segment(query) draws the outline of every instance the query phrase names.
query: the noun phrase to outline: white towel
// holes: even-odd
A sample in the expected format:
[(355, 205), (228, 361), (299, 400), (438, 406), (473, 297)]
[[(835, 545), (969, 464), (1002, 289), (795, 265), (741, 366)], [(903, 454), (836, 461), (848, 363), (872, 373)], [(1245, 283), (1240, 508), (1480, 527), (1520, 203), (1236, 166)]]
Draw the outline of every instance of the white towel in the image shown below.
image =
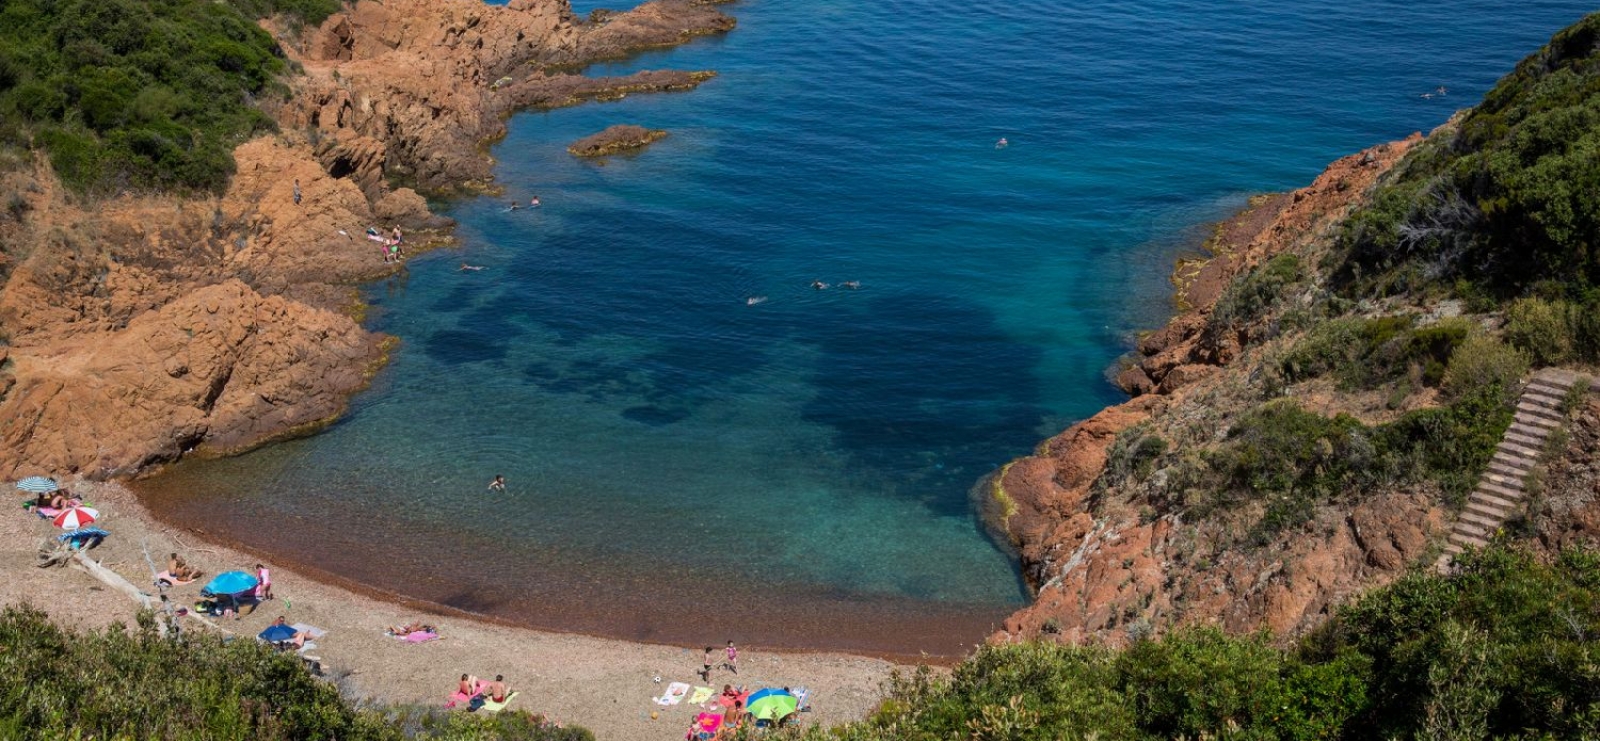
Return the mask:
[(680, 682), (670, 683), (663, 696), (653, 699), (656, 704), (665, 706), (679, 704), (690, 691), (690, 685)]

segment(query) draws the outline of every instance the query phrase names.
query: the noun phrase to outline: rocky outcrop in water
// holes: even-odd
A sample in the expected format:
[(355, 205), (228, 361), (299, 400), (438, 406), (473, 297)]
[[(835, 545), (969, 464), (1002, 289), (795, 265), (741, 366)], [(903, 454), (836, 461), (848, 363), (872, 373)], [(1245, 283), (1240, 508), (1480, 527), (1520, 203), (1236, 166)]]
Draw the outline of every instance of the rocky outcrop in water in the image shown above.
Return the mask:
[(666, 131), (648, 129), (635, 125), (614, 125), (602, 131), (575, 141), (567, 149), (570, 154), (580, 157), (599, 157), (630, 150), (640, 149), (667, 136)]
[(713, 75), (706, 71), (649, 71), (607, 79), (578, 75), (583, 64), (732, 29), (733, 21), (703, 1), (659, 0), (588, 23), (574, 16), (567, 0), (515, 0), (505, 7), (469, 0), (369, 0), (349, 6), (317, 28), (291, 32), (266, 24), (305, 73), (288, 80), (294, 95), (268, 108), (282, 130), (236, 148), (237, 173), (222, 196), (185, 198), (129, 193), (94, 203), (65, 193), (42, 158), (0, 174), (9, 206), (0, 216), (0, 329), (0, 476), (32, 471), (103, 477), (136, 473), (191, 451), (227, 453), (315, 428), (337, 416), (382, 360), (389, 340), (362, 329), (356, 284), (401, 271), (363, 231), (402, 229), (410, 252), (442, 242), (448, 222), (429, 213), (424, 198), (399, 180), (435, 192), (488, 186), (492, 165), (483, 144), (505, 133), (504, 119), (517, 108), (559, 106), (635, 93), (689, 90)]

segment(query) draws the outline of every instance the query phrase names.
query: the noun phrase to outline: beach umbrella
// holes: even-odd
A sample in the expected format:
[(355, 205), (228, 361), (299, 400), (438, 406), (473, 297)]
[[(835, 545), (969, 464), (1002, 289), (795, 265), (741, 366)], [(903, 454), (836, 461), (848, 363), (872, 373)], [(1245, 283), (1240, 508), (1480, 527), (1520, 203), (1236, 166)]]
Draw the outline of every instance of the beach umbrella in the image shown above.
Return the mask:
[(66, 509), (56, 516), (52, 521), (55, 526), (70, 530), (95, 522), (98, 518), (98, 512), (91, 508), (79, 506)]
[(789, 691), (781, 689), (767, 688), (751, 694), (746, 703), (746, 711), (758, 720), (777, 721), (797, 711), (798, 704), (798, 698)]
[(275, 643), (292, 639), (297, 631), (289, 625), (279, 624), (275, 624), (269, 626), (258, 635), (263, 640), (271, 643)]
[(252, 590), (257, 586), (258, 580), (255, 576), (243, 571), (230, 571), (219, 574), (203, 587), (202, 594), (214, 596), (219, 595), (233, 595)]
[(40, 476), (32, 476), (19, 481), (16, 486), (20, 490), (32, 493), (51, 493), (58, 490), (59, 486), (55, 480), (51, 478)]

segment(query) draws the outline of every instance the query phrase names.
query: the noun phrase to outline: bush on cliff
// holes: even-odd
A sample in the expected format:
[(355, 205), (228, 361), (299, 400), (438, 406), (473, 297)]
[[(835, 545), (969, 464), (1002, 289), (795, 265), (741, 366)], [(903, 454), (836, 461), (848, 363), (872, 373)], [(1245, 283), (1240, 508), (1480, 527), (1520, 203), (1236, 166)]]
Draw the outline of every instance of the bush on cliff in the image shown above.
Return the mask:
[(1339, 610), (1328, 626), (1285, 650), (1261, 636), (1231, 637), (1211, 628), (1185, 629), (1159, 639), (1138, 641), (1124, 650), (1039, 643), (984, 647), (945, 677), (924, 670), (895, 678), (883, 703), (867, 720), (833, 728), (789, 729), (766, 738), (851, 741), (1005, 741), (1221, 739), (1260, 741), (1332, 739), (1588, 739), (1600, 734), (1600, 603), (1600, 552), (1568, 552), (1549, 564), (1521, 551), (1495, 551), (1463, 558), (1462, 573), (1450, 577), (1420, 570)]
[(1554, 281), (1576, 298), (1600, 288), (1600, 254), (1595, 247), (1600, 228), (1600, 28), (1600, 13), (1557, 33), (1547, 46), (1523, 61), (1450, 131), (1415, 149), (1375, 192), (1369, 204), (1348, 218), (1341, 239), (1338, 278), (1347, 289), (1362, 293), (1393, 294), (1442, 288), (1456, 284), (1504, 297), (1522, 295), (1537, 283)]
[(190, 636), (179, 642), (159, 636), (147, 613), (131, 632), (119, 626), (88, 634), (73, 634), (53, 624), (44, 613), (28, 607), (10, 607), (0, 614), (0, 738), (119, 739), (203, 738), (266, 741), (294, 739), (338, 739), (342, 741), (418, 739), (527, 739), (531, 741), (593, 741), (587, 730), (558, 728), (527, 713), (511, 712), (491, 717), (404, 712), (392, 709), (356, 710), (346, 704), (333, 684), (313, 678), (295, 655), (278, 652), (252, 640), (221, 641), (210, 635)]
[(259, 97), (279, 94), (281, 87), (273, 81), (286, 68), (276, 42), (251, 19), (276, 12), (318, 21), (339, 6), (331, 0), (236, 0), (232, 4), (205, 0), (11, 0), (0, 6), (0, 119), (8, 120), (46, 152), (62, 181), (78, 192), (114, 192), (129, 188), (220, 192), (233, 172), (232, 148), (250, 136), (272, 128), (272, 123), (254, 104)]

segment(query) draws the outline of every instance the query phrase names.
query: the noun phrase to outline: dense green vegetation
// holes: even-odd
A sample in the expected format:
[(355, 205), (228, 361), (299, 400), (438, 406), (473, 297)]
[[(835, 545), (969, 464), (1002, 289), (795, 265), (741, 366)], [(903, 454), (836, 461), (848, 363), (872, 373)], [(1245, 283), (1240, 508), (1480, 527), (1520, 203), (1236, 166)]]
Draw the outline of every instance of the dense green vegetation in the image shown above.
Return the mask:
[(1464, 296), (1519, 296), (1535, 289), (1585, 303), (1594, 302), (1600, 283), (1600, 94), (1600, 13), (1557, 33), (1548, 45), (1519, 64), (1459, 124), (1453, 135), (1436, 138), (1412, 153), (1375, 193), (1371, 203), (1346, 222), (1338, 268), (1342, 283), (1351, 291), (1389, 295), (1455, 286)]
[(254, 105), (258, 97), (281, 94), (274, 80), (286, 67), (275, 41), (251, 19), (275, 13), (317, 22), (339, 7), (334, 0), (10, 0), (0, 6), (0, 122), (0, 144), (42, 147), (63, 182), (78, 192), (113, 192), (129, 188), (186, 191), (221, 191), (233, 171), (232, 148), (249, 136), (272, 128), (272, 122)]
[(51, 623), (43, 613), (27, 608), (7, 608), (0, 616), (0, 738), (85, 739), (162, 739), (193, 738), (262, 741), (309, 739), (396, 741), (400, 739), (527, 739), (531, 741), (593, 741), (586, 729), (560, 728), (520, 711), (484, 716), (410, 708), (352, 709), (332, 684), (310, 676), (296, 656), (276, 651), (252, 640), (224, 642), (211, 636), (192, 636), (180, 642), (161, 637), (147, 618), (133, 631), (114, 629), (88, 634), (71, 634)]
[(1039, 643), (985, 647), (946, 677), (924, 671), (896, 678), (887, 701), (866, 721), (835, 728), (788, 731), (779, 738), (851, 741), (941, 741), (972, 738), (986, 741), (1227, 739), (1261, 741), (1329, 739), (1588, 739), (1600, 734), (1600, 578), (1600, 553), (1570, 551), (1549, 565), (1521, 552), (1495, 551), (1465, 558), (1461, 574), (1448, 577), (1418, 571), (1343, 608), (1329, 625), (1287, 650), (1278, 648), (1263, 636), (1230, 637), (1212, 629), (1190, 629), (1156, 640), (1143, 640), (1124, 650)]

